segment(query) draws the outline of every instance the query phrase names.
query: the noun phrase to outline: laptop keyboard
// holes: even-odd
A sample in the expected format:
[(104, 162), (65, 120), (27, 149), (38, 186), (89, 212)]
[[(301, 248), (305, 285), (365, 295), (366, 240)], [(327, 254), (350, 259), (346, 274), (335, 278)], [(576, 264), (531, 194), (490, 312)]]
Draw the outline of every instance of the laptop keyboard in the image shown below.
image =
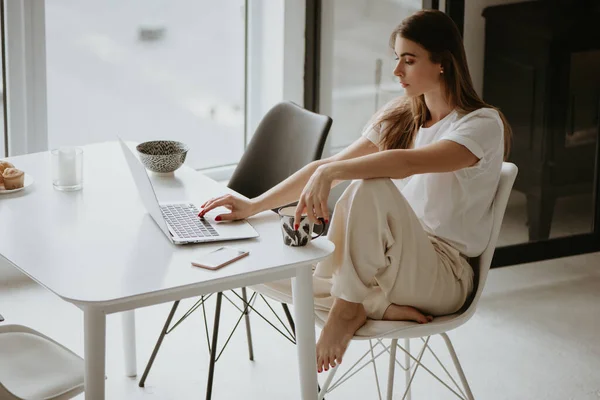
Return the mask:
[(172, 205), (161, 205), (161, 210), (164, 217), (173, 231), (181, 238), (210, 237), (215, 237), (220, 235), (205, 218), (199, 218), (198, 215), (199, 212), (193, 204), (174, 204)]

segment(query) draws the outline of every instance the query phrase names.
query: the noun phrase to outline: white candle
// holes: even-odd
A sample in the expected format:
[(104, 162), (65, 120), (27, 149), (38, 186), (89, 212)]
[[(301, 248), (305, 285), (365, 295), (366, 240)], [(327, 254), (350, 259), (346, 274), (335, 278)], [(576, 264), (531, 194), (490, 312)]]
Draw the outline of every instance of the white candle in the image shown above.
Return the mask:
[(76, 152), (74, 148), (60, 148), (58, 152), (58, 181), (61, 186), (73, 186), (78, 184), (77, 179)]

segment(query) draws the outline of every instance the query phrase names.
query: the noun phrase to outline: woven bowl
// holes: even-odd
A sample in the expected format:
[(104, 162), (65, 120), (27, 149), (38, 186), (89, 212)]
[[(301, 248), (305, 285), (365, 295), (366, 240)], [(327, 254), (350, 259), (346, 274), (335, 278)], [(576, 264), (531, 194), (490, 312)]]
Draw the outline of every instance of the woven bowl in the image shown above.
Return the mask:
[(184, 143), (176, 141), (162, 140), (152, 141), (142, 143), (136, 146), (142, 164), (148, 169), (154, 172), (163, 173), (173, 172), (183, 165), (189, 148)]

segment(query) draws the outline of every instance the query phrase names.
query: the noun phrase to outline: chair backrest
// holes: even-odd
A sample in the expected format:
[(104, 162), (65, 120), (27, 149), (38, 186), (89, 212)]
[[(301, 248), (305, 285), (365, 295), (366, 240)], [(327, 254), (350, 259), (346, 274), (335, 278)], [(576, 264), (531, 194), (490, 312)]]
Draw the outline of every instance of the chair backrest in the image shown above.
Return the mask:
[(262, 119), (229, 182), (228, 187), (250, 199), (260, 195), (276, 185), (309, 163), (321, 158), (325, 142), (333, 120), (329, 117), (311, 112), (291, 102), (281, 102), (273, 107)]
[(479, 299), (483, 290), (491, 264), (508, 201), (518, 170), (515, 164), (503, 162), (502, 166), (501, 175), (493, 203), (493, 220), (491, 236), (486, 248), (479, 258), (473, 265), (475, 272), (475, 292), (469, 305), (465, 312), (460, 317), (468, 319), (474, 314)]
[[(53, 400), (65, 400), (73, 398), (84, 391), (84, 360), (67, 348), (49, 337), (29, 327), (13, 324), (0, 324), (0, 400), (20, 400), (31, 398)], [(22, 379), (24, 374), (28, 380)], [(30, 384), (35, 381), (35, 385)]]

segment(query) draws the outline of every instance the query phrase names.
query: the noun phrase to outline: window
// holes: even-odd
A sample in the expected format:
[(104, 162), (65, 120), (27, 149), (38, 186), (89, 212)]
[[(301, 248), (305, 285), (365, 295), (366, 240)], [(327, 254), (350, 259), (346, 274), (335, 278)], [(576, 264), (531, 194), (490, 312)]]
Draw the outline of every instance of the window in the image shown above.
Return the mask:
[(180, 2), (149, 0), (79, 2), (75, 0), (54, 0), (45, 2), (48, 129), (48, 148), (75, 145), (115, 140), (117, 136), (136, 142), (157, 139), (181, 140), (191, 148), (186, 164), (198, 169), (236, 163), (244, 151), (245, 35), (245, 19), (244, 0), (230, 0), (222, 2), (203, 0)]
[(7, 138), (5, 130), (5, 103), (4, 72), (4, 53), (4, 16), (2, 4), (0, 1), (0, 158), (7, 156), (6, 145)]
[(349, 145), (359, 137), (362, 129), (374, 112), (390, 100), (402, 94), (403, 90), (392, 72), (395, 65), (393, 53), (388, 44), (389, 37), (394, 28), (406, 17), (422, 8), (422, 0), (406, 0), (394, 2), (385, 2), (361, 0), (335, 0), (323, 2), (321, 70), (321, 112), (331, 115), (334, 121), (329, 137), (329, 152), (335, 153)]
[(216, 180), (228, 179), (262, 117), (275, 103), (287, 100), (303, 105), (304, 37), (305, 7), (303, 2), (283, 2), (267, 0), (230, 0), (217, 5), (207, 0), (199, 0), (182, 4), (156, 0), (106, 1), (81, 4), (74, 0), (32, 1), (0, 1), (3, 5), (6, 54), (7, 132), (10, 156), (48, 150), (55, 147), (113, 141), (119, 136), (134, 142), (163, 138), (185, 141), (190, 147), (186, 164), (197, 169), (216, 167), (204, 172)]

